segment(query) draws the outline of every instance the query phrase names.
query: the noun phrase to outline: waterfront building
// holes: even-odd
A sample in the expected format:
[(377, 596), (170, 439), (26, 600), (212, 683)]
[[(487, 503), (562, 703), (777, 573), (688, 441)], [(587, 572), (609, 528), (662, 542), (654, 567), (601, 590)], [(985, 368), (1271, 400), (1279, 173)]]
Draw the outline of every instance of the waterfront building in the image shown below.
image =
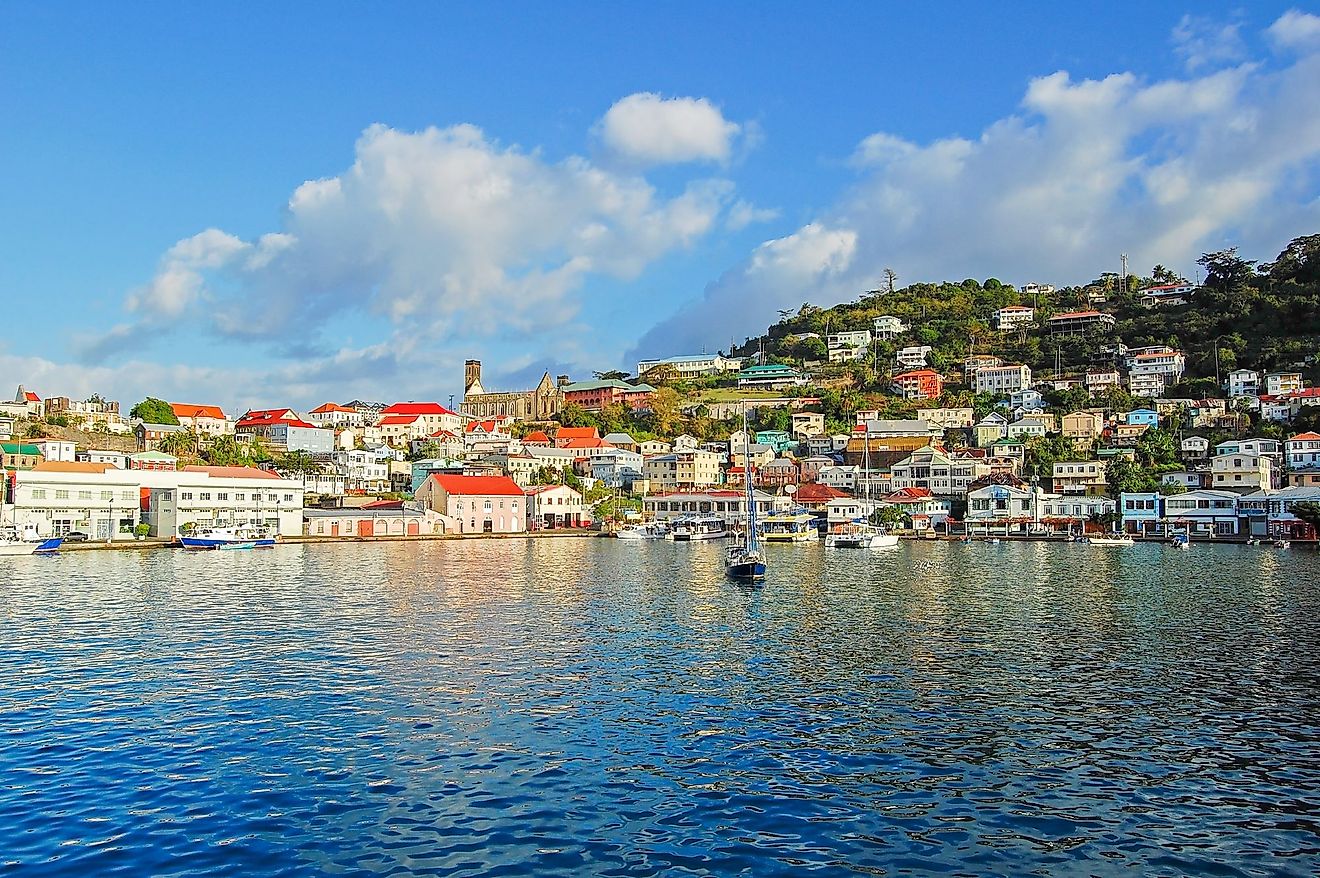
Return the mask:
[(529, 530), (540, 530), (589, 527), (592, 523), (591, 506), (585, 503), (580, 492), (566, 485), (544, 485), (529, 488), (526, 493)]
[(1202, 489), (1164, 498), (1164, 514), (1166, 525), (1172, 530), (1189, 532), (1192, 536), (1207, 537), (1222, 536), (1235, 536), (1238, 532), (1238, 494), (1223, 490)]
[(1304, 432), (1295, 435), (1286, 440), (1284, 444), (1287, 472), (1286, 478), (1289, 486), (1307, 487), (1320, 485), (1320, 433)]
[(463, 415), (481, 419), (504, 417), (516, 420), (548, 421), (561, 410), (563, 403), (562, 386), (569, 384), (567, 376), (561, 376), (558, 382), (552, 381), (549, 372), (545, 372), (537, 386), (529, 390), (506, 392), (488, 392), (482, 384), (482, 363), (478, 360), (466, 360), (464, 371), (464, 394), (460, 409)]
[(331, 538), (345, 536), (367, 537), (378, 536), (414, 536), (444, 533), (442, 517), (417, 503), (399, 500), (382, 500), (356, 507), (304, 508), (303, 513), (305, 535)]
[[(707, 514), (718, 515), (730, 524), (746, 519), (747, 509), (744, 491), (726, 490), (711, 490), (699, 492), (666, 492), (647, 496), (643, 500), (643, 518), (665, 521), (684, 516)], [(774, 501), (773, 496), (758, 490), (753, 490), (753, 501), (756, 505), (758, 515), (767, 514), (771, 511)]]
[(508, 476), (483, 476), (432, 474), (417, 490), (416, 501), (443, 516), (445, 533), (520, 533), (526, 531), (526, 500), (523, 490)]
[(1299, 503), (1320, 503), (1320, 486), (1291, 486), (1280, 490), (1252, 492), (1239, 498), (1238, 505), (1243, 530), (1248, 536), (1290, 539), (1316, 539), (1317, 535), (1313, 526), (1295, 516), (1294, 506)]
[(1163, 497), (1157, 492), (1124, 492), (1120, 494), (1118, 507), (1122, 530), (1126, 533), (1134, 535), (1155, 536), (1162, 535), (1165, 531), (1163, 519)]
[(979, 525), (1011, 528), (1024, 532), (1031, 526), (1039, 525), (1044, 514), (1044, 508), (1048, 500), (1056, 499), (1056, 495), (1049, 494), (1039, 487), (1029, 488), (1012, 485), (989, 484), (966, 492), (967, 509), (964, 520), (969, 527)]
[(41, 463), (15, 474), (12, 520), (21, 528), (33, 527), (40, 536), (62, 536), (72, 531), (80, 531), (99, 541), (130, 538), (139, 521), (141, 480), (133, 473), (100, 463), (54, 461)]

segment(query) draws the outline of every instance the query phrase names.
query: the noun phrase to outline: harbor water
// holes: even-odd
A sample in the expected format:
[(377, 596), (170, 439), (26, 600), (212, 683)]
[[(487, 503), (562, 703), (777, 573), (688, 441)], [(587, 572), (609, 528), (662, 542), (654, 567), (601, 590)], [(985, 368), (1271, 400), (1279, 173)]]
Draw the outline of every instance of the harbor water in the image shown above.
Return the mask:
[(5, 560), (0, 598), (0, 872), (21, 875), (798, 875), (1313, 875), (1320, 871), (1320, 556), (1310, 551), (1200, 544), (1188, 551), (1040, 543), (914, 543), (865, 553), (802, 545), (768, 546), (770, 572), (762, 590), (733, 586), (722, 578), (723, 545), (577, 539), (297, 545), (244, 553), (102, 552)]

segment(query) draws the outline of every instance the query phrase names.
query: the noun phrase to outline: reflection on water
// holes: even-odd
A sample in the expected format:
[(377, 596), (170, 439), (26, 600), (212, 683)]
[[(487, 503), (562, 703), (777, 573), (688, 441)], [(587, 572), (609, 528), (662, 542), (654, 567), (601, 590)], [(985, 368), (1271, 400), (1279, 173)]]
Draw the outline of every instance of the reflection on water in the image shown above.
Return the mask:
[(0, 594), (0, 862), (36, 874), (333, 874), (371, 872), (490, 875), (785, 874), (807, 868), (880, 874), (949, 873), (1312, 875), (1320, 864), (1320, 703), (1320, 560), (1312, 553), (1206, 546), (1187, 552), (1046, 544), (912, 544), (870, 554), (776, 545), (766, 588), (747, 591), (722, 580), (721, 546), (581, 540), (290, 546), (259, 553), (83, 553), (55, 558), (6, 559), (9, 583)]

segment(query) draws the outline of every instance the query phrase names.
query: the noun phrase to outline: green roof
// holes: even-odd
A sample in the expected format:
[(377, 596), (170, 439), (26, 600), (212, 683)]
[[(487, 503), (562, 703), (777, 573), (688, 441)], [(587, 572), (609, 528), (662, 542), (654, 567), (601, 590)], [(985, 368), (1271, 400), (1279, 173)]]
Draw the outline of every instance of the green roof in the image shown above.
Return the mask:
[(36, 444), (9, 442), (2, 442), (0, 446), (4, 454), (19, 455), (32, 455), (39, 456), (42, 452)]
[(611, 379), (607, 380), (595, 380), (570, 383), (562, 388), (563, 392), (589, 391), (610, 388), (615, 388), (630, 392), (654, 392), (654, 388), (648, 384), (642, 383), (637, 385), (633, 385), (618, 379)]
[(130, 454), (130, 458), (134, 460), (178, 460), (175, 456), (157, 451), (147, 451)]
[(796, 370), (789, 366), (780, 364), (765, 364), (749, 366), (742, 369), (740, 374), (745, 375), (767, 373), (775, 373), (784, 372), (796, 374)]

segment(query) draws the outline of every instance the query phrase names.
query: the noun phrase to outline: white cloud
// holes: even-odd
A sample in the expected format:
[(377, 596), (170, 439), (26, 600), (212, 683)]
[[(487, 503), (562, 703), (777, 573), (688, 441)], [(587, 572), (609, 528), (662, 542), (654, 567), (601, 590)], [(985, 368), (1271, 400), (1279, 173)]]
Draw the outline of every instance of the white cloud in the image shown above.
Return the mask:
[(1274, 43), (1280, 47), (1294, 49), (1314, 49), (1320, 45), (1320, 16), (1294, 9), (1286, 12), (1267, 30), (1267, 34)]
[(1238, 61), (1245, 57), (1246, 49), (1241, 34), (1241, 23), (1224, 23), (1201, 17), (1185, 14), (1173, 30), (1172, 39), (1175, 51), (1183, 60), (1188, 70), (1193, 72), (1200, 68)]
[(758, 208), (753, 204), (744, 200), (738, 200), (729, 208), (725, 224), (730, 231), (738, 231), (750, 225), (772, 221), (780, 216), (780, 210), (771, 208)]
[(653, 93), (637, 93), (621, 99), (611, 106), (599, 123), (600, 136), (607, 147), (624, 158), (646, 164), (659, 164), (695, 161), (725, 161), (730, 158), (734, 140), (740, 132), (740, 126), (725, 119), (720, 110), (704, 98), (665, 98)]
[(341, 175), (302, 183), (289, 199), (284, 228), (248, 241), (214, 228), (180, 241), (164, 255), (153, 281), (127, 295), (126, 306), (137, 320), (81, 344), (81, 355), (93, 362), (143, 339), (146, 328), (165, 329), (186, 317), (224, 335), (263, 341), (284, 340), (292, 329), (306, 341), (325, 320), (348, 309), (369, 311), (425, 337), (437, 338), (461, 323), (469, 340), (483, 335), (528, 333), (571, 321), (576, 306), (572, 294), (590, 274), (630, 280), (667, 252), (688, 246), (716, 228), (734, 187), (726, 180), (694, 179), (677, 195), (663, 196), (641, 176), (610, 171), (575, 156), (553, 164), (534, 152), (496, 143), (471, 124), (409, 133), (375, 124), (359, 137), (354, 164)]
[(1007, 282), (1080, 282), (1117, 267), (1121, 252), (1138, 271), (1160, 263), (1191, 273), (1200, 252), (1234, 244), (1255, 258), (1271, 259), (1291, 237), (1313, 231), (1320, 219), (1316, 182), (1320, 167), (1320, 100), (1320, 48), (1302, 51), (1311, 23), (1290, 12), (1270, 29), (1276, 41), (1298, 50), (1293, 58), (1261, 58), (1183, 79), (1147, 81), (1131, 72), (1078, 81), (1061, 71), (1029, 82), (1019, 112), (994, 121), (974, 138), (945, 138), (921, 145), (887, 131), (863, 139), (851, 158), (859, 177), (820, 217), (790, 236), (767, 242), (642, 338), (632, 356), (671, 355), (718, 347), (762, 330), (777, 310), (812, 301), (828, 305), (878, 287), (883, 269), (893, 265), (904, 282), (996, 276)]

